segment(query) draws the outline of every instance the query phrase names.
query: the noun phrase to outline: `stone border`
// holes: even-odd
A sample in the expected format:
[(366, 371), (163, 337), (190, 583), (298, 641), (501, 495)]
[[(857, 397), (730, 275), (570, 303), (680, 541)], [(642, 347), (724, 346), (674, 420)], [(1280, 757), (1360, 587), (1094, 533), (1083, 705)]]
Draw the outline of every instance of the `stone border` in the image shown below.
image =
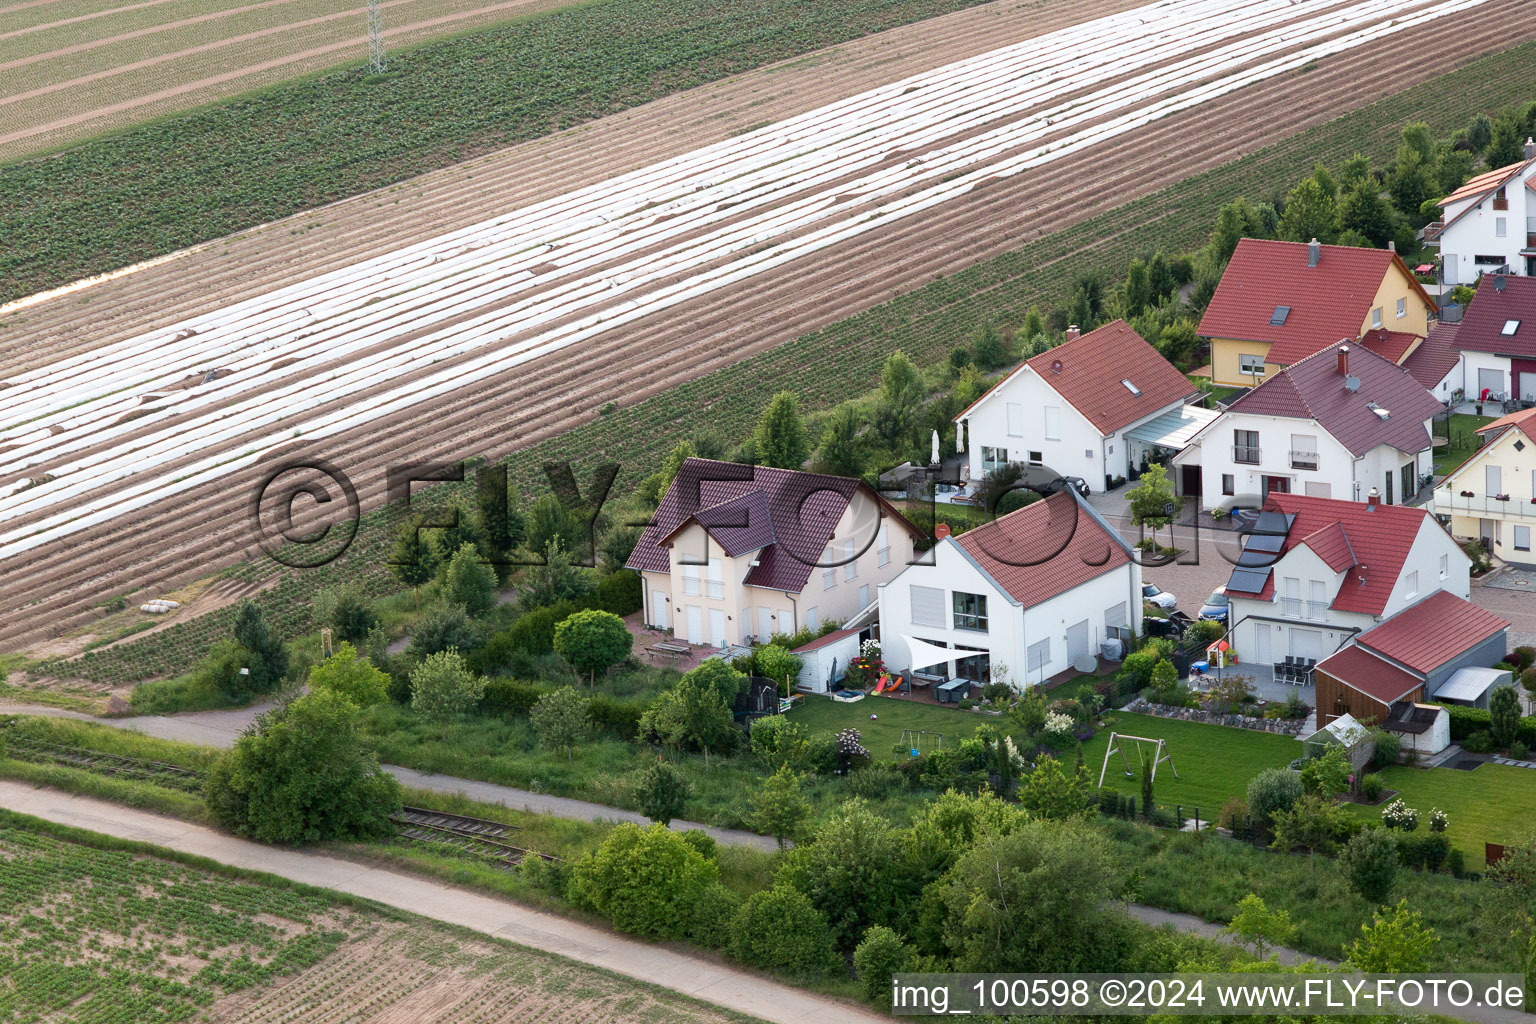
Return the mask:
[(1226, 714), (1217, 714), (1197, 709), (1154, 704), (1143, 698), (1138, 698), (1120, 710), (1172, 719), (1231, 727), (1296, 737), (1301, 736), (1307, 729), (1312, 715), (1297, 720), (1278, 719)]

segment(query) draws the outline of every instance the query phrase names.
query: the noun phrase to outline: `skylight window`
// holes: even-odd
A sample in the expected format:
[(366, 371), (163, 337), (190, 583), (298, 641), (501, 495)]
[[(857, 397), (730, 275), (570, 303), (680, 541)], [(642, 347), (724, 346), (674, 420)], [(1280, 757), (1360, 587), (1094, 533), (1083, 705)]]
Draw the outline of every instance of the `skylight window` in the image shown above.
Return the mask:
[(1279, 305), (1275, 309), (1270, 321), (1270, 325), (1277, 326), (1284, 325), (1292, 308), (1285, 305)]
[(1506, 321), (1501, 331), (1502, 336), (1511, 336), (1515, 335), (1520, 325), (1521, 321), (1512, 319)]
[(1128, 379), (1122, 379), (1121, 384), (1134, 396), (1140, 396), (1142, 393), (1140, 389)]

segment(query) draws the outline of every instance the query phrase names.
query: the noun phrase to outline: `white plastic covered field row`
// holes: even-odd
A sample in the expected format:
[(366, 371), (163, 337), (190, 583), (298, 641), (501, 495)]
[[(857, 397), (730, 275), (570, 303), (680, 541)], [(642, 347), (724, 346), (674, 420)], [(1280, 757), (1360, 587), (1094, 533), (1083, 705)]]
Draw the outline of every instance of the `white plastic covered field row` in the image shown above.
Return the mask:
[[(462, 389), (485, 377), (962, 195), (985, 179), (1016, 174), (1312, 60), (1488, 1), (1239, 3), (1203, 1), (1161, 4), (1090, 23), (905, 81), (619, 179), (20, 378), (5, 390), (11, 451), (0, 451), (0, 477), (40, 464), (53, 479), (0, 498), (0, 517), (15, 519), (90, 495), (90, 506), (62, 509), (0, 536), (2, 556), (141, 507), (247, 463), (294, 432), (258, 433), (343, 398), (371, 392), (300, 424), (306, 438), (350, 429)], [(236, 371), (158, 405), (140, 397), (197, 369)], [(174, 422), (113, 446), (109, 441), (174, 414)], [(482, 309), (463, 323), (432, 330), (431, 320)], [(153, 477), (143, 471), (201, 454), (202, 458)], [(28, 404), (31, 426), (10, 410), (12, 396)], [(403, 373), (423, 372), (407, 386), (388, 386)], [(317, 376), (314, 366), (339, 359), (335, 372)], [(113, 420), (142, 408), (148, 414), (122, 425)], [(51, 461), (89, 448), (72, 463)]]

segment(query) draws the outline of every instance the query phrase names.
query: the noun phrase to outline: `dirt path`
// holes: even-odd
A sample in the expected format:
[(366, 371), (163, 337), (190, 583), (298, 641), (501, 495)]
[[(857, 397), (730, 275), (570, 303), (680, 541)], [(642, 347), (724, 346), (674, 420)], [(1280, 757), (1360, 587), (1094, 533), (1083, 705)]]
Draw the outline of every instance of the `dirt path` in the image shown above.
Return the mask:
[(855, 1005), (794, 988), (705, 958), (644, 943), (499, 899), (402, 872), (362, 865), (326, 855), (258, 845), (196, 825), (104, 802), (0, 779), (0, 806), (61, 824), (201, 856), (223, 863), (361, 897), (427, 918), (447, 922), (669, 988), (722, 1007), (781, 1024), (822, 1024), (831, 1020), (873, 1024), (887, 1019)]
[[(382, 499), (384, 460), (503, 455), (590, 418), (610, 399), (628, 404), (842, 318), (948, 272), (1102, 211), (1105, 195), (1120, 203), (1187, 177), (1536, 34), (1536, 7), (1509, 2), (1468, 23), (1458, 48), (1439, 47), (1434, 26), (1409, 32), (1149, 125), (1132, 136), (1085, 150), (1079, 158), (991, 184), (966, 198), (692, 302), (477, 385), (474, 393), (430, 402), (323, 443), (325, 457), (348, 469), (369, 508)], [(81, 292), (28, 307), (0, 329), (0, 353), (8, 335), (19, 341), (0, 366), (38, 365), (265, 288), (269, 283), (346, 265), (380, 245), (383, 230), (394, 248), (718, 139), (762, 120), (775, 120), (915, 71), (1048, 30), (1076, 16), (1064, 3), (1024, 13), (996, 4), (851, 44), (807, 66), (805, 57), (776, 71), (755, 72), (421, 179), (256, 231)], [(29, 611), (0, 626), (0, 637), (12, 639), (71, 627), (88, 603), (137, 583), (163, 587), (250, 555), (250, 528), (242, 513), (259, 473), (253, 470), (15, 560), (0, 606)], [(1425, 55), (1411, 64), (1392, 58), (1408, 50)], [(1215, 146), (1211, 124), (1227, 125)]]

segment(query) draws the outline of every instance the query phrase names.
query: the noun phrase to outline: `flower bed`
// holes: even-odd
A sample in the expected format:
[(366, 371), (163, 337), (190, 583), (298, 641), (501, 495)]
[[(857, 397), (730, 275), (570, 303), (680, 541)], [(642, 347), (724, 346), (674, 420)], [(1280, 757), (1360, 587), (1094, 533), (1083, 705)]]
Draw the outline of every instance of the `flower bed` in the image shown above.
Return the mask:
[(1260, 731), (1284, 735), (1299, 736), (1309, 730), (1310, 716), (1296, 720), (1274, 719), (1234, 714), (1218, 714), (1190, 708), (1154, 704), (1142, 698), (1126, 706), (1125, 710), (1160, 717)]

